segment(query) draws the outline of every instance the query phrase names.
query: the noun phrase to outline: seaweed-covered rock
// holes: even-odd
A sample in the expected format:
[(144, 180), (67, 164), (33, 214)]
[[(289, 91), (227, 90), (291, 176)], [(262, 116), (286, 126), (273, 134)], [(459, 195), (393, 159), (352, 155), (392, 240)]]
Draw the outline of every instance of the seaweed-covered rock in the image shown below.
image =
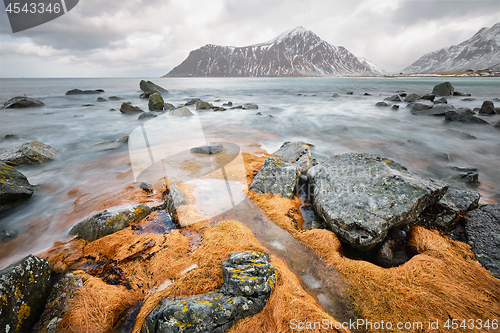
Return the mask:
[(128, 227), (131, 222), (141, 219), (150, 214), (151, 210), (146, 204), (139, 204), (126, 209), (111, 211), (105, 210), (97, 213), (81, 221), (70, 230), (70, 235), (77, 235), (79, 237), (89, 241), (93, 241)]
[(294, 164), (299, 168), (302, 173), (306, 173), (309, 168), (313, 166), (313, 162), (311, 150), (313, 145), (302, 141), (292, 142), (288, 141), (283, 143), (281, 147), (275, 152), (273, 154), (281, 157), (287, 161)]
[(167, 90), (161, 87), (150, 81), (141, 80), (140, 83), (140, 89), (144, 92), (139, 96), (142, 98), (149, 98), (149, 96), (155, 93), (163, 94), (168, 92)]
[(30, 332), (36, 321), (44, 310), (45, 303), (49, 294), (51, 275), (50, 265), (46, 260), (30, 255), (0, 271), (0, 331), (5, 332)]
[(122, 103), (122, 104), (120, 108), (120, 112), (127, 114), (138, 113), (143, 113), (144, 111), (140, 108), (136, 106), (134, 106), (129, 102), (125, 102), (127, 103)]
[(38, 141), (32, 141), (24, 144), (18, 147), (8, 151), (0, 155), (0, 162), (13, 166), (21, 166), (39, 164), (49, 161), (54, 159), (58, 153), (56, 149), (46, 144), (42, 143)]
[(452, 86), (450, 82), (444, 82), (434, 86), (432, 93), (433, 94), (437, 96), (451, 96), (453, 95), (455, 91), (453, 86)]
[(204, 146), (195, 147), (190, 149), (190, 152), (193, 153), (207, 155), (212, 155), (221, 153), (224, 149), (223, 144), (219, 143), (211, 143), (210, 145)]
[(38, 333), (56, 333), (57, 331), (56, 327), (59, 322), (64, 316), (68, 310), (72, 301), (76, 297), (76, 293), (83, 285), (83, 280), (81, 276), (69, 273), (62, 276), (53, 287), (48, 297), (45, 309), (39, 320), (31, 332)]
[(427, 207), (437, 203), (446, 192), (448, 185), (444, 183), (425, 178), (409, 172), (405, 167), (394, 161), (377, 155), (369, 154), (350, 153), (333, 156), (308, 170), (308, 179), (313, 188), (313, 204), (316, 211), (330, 228), (344, 241), (356, 248), (362, 250), (368, 250), (384, 240), (388, 232), (392, 228), (409, 224)]
[(2, 163), (0, 163), (0, 213), (10, 208), (18, 202), (24, 200), (28, 199), (34, 194), (34, 189), (25, 176), (13, 167)]
[(466, 223), (465, 228), (472, 250), (475, 254), (478, 261), (493, 274), (500, 278), (500, 239), (498, 236), (500, 233), (500, 204), (490, 204), (474, 210), (469, 213), (469, 218)]
[(268, 193), (279, 194), (284, 197), (293, 198), (295, 190), (300, 174), (299, 168), (293, 164), (286, 161), (280, 157), (268, 157), (264, 162), (263, 166), (256, 175), (251, 183), (250, 190), (259, 193)]
[(4, 104), (2, 107), (4, 109), (20, 108), (35, 107), (40, 107), (45, 105), (44, 103), (39, 100), (25, 96), (18, 96), (10, 99), (6, 102)]
[(220, 291), (190, 297), (174, 298), (164, 298), (159, 306), (154, 309), (147, 317), (142, 332), (149, 333), (182, 332), (188, 333), (203, 332), (221, 333), (229, 329), (235, 321), (260, 312), (265, 305), (276, 282), (276, 276), (274, 268), (269, 264), (267, 254), (251, 251), (239, 253), (231, 253), (228, 259), (223, 262), (224, 284)]
[(150, 111), (160, 111), (164, 110), (165, 103), (161, 94), (159, 93), (154, 93), (149, 96), (148, 107)]

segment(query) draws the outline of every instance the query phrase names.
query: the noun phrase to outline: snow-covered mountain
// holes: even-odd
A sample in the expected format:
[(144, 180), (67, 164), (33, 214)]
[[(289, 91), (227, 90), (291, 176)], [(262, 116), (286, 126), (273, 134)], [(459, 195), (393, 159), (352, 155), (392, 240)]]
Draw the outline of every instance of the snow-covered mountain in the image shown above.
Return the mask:
[(383, 74), (387, 74), (387, 72), (377, 65), (371, 61), (361, 57), (358, 57), (358, 60), (364, 65), (369, 68), (373, 73), (381, 75)]
[(434, 52), (428, 53), (423, 56), (411, 65), (403, 70), (404, 73), (425, 73), (455, 71), (465, 71), (469, 69), (478, 70), (487, 68), (500, 62), (500, 22), (489, 28), (483, 28), (476, 33), (473, 37), (459, 44), (444, 48)]
[(312, 32), (300, 26), (292, 30), (287, 31), (268, 42), (242, 47), (221, 46), (209, 44), (190, 52), (189, 56), (179, 65), (170, 71), (165, 77), (236, 77), (253, 76), (257, 77), (268, 76), (334, 76), (377, 75), (381, 73), (374, 70), (370, 65), (360, 62), (357, 57), (341, 46), (334, 46), (326, 42)]

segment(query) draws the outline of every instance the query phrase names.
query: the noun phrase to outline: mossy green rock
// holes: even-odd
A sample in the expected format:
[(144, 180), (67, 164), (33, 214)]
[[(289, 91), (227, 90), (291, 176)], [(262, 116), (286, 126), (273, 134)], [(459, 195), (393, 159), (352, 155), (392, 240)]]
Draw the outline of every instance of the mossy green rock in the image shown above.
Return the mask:
[(313, 205), (316, 212), (339, 238), (353, 247), (364, 251), (372, 248), (383, 241), (390, 229), (412, 223), (425, 208), (438, 202), (446, 192), (448, 188), (447, 184), (410, 173), (404, 166), (392, 160), (374, 154), (358, 153), (349, 153), (333, 156), (308, 170), (308, 179), (313, 188)]
[(148, 107), (150, 111), (160, 111), (164, 110), (164, 105), (165, 103), (161, 94), (159, 93), (154, 93), (149, 96), (149, 98)]
[(0, 271), (0, 332), (30, 332), (36, 321), (44, 309), (50, 287), (51, 274), (50, 265), (46, 260), (30, 255)]
[(34, 194), (34, 189), (25, 176), (13, 167), (2, 163), (0, 163), (0, 212), (8, 209), (18, 202), (29, 198)]
[(89, 241), (93, 241), (121, 230), (129, 226), (130, 223), (143, 218), (151, 213), (151, 208), (144, 204), (139, 204), (128, 208), (112, 211), (105, 210), (95, 214), (83, 220), (74, 226), (70, 231), (69, 235), (77, 235), (81, 238)]
[(56, 149), (48, 145), (38, 141), (32, 141), (24, 144), (18, 147), (8, 151), (0, 155), (0, 162), (13, 166), (21, 166), (39, 164), (44, 163), (50, 161), (54, 159), (58, 153)]
[(450, 82), (443, 82), (443, 83), (436, 85), (433, 89), (432, 94), (438, 96), (451, 96), (453, 95), (455, 91), (454, 88)]
[(142, 330), (143, 333), (186, 332), (216, 332), (221, 333), (229, 329), (235, 321), (255, 314), (261, 311), (265, 305), (276, 283), (276, 276), (274, 268), (269, 263), (267, 254), (253, 251), (238, 253), (231, 253), (228, 259), (223, 262), (224, 284), (220, 291), (196, 296), (179, 298), (164, 298), (161, 304), (150, 313), (147, 318)]

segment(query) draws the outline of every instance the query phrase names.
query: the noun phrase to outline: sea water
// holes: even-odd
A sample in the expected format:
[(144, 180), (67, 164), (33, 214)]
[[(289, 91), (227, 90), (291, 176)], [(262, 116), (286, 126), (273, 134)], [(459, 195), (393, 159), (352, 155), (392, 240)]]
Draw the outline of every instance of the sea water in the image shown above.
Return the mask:
[[(57, 160), (45, 164), (17, 168), (36, 186), (34, 197), (0, 217), (0, 230), (16, 231), (18, 238), (0, 245), (0, 269), (30, 253), (37, 253), (50, 248), (54, 241), (67, 239), (69, 229), (90, 212), (71, 212), (76, 199), (98, 203), (101, 197), (122, 191), (124, 187), (136, 180), (127, 144), (121, 145), (112, 141), (129, 135), (143, 124), (165, 124), (157, 132), (200, 133), (200, 125), (206, 142), (220, 141), (236, 143), (245, 153), (255, 142), (272, 154), (285, 141), (303, 140), (314, 145), (315, 158), (320, 161), (331, 155), (352, 152), (376, 153), (399, 162), (411, 171), (437, 178), (436, 170), (455, 166), (478, 168), (480, 185), (473, 189), (483, 194), (482, 203), (495, 202), (495, 194), (500, 193), (500, 178), (497, 173), (500, 162), (500, 130), (492, 126), (446, 123), (442, 117), (412, 115), (404, 102), (389, 102), (400, 105), (398, 112), (386, 107), (376, 107), (375, 103), (399, 92), (424, 94), (431, 92), (435, 84), (450, 81), (457, 91), (471, 94), (472, 101), (463, 101), (464, 97), (448, 97), (448, 103), (458, 107), (479, 108), (483, 102), (500, 96), (500, 78), (380, 78), (149, 78), (170, 92), (164, 96), (165, 101), (176, 106), (186, 103), (187, 99), (196, 97), (219, 106), (229, 101), (235, 106), (250, 103), (258, 104), (258, 109), (229, 109), (223, 112), (201, 111), (196, 115), (199, 119), (196, 125), (167, 114), (151, 119), (137, 120), (138, 114), (129, 115), (118, 112), (122, 102), (130, 102), (147, 111), (147, 99), (140, 99), (139, 78), (57, 79), (0, 79), (0, 103), (23, 94), (44, 101), (45, 107), (37, 108), (0, 110), (0, 153), (29, 141), (36, 140), (50, 145), (60, 151)], [(64, 92), (73, 89), (105, 89), (104, 93), (96, 95), (78, 95), (66, 96)], [(453, 134), (450, 129), (474, 135), (477, 139), (465, 140)], [(120, 101), (96, 102), (97, 97), (120, 96)], [(481, 117), (491, 123), (499, 121), (500, 115)], [(2, 139), (9, 134), (18, 135), (16, 139)], [(78, 192), (78, 198), (67, 194), (72, 190)]]

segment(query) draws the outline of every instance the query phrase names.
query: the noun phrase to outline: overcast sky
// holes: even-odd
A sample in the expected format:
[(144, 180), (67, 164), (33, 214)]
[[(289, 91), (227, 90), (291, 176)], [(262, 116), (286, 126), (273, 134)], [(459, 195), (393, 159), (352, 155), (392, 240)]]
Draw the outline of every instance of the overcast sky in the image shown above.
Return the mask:
[(344, 47), (357, 56), (367, 58), (389, 72), (401, 71), (426, 53), (461, 42), (471, 37), (482, 27), (490, 27), (500, 21), (500, 0), (447, 1), (443, 0), (366, 0), (362, 1), (290, 0), (115, 0), (80, 0), (79, 4), (70, 12), (50, 22), (31, 29), (13, 34), (3, 4), (0, 16), (0, 77), (158, 77), (165, 74), (185, 59), (190, 51), (206, 44), (244, 46), (269, 40), (283, 32), (300, 25), (312, 31), (331, 44)]

